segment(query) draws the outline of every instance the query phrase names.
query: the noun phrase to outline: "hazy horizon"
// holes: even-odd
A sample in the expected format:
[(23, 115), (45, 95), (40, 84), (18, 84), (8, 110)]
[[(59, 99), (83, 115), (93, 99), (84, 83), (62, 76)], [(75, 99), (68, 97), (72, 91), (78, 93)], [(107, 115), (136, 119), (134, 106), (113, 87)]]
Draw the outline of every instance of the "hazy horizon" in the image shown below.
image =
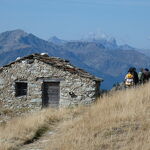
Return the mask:
[(150, 31), (148, 30), (150, 25), (150, 21), (148, 18), (148, 14), (150, 14), (150, 1), (146, 0), (141, 1), (141, 0), (84, 0), (20, 0), (15, 0), (11, 1), (7, 0), (0, 0), (0, 17), (1, 21), (0, 26), (0, 32), (4, 32), (9, 30), (20, 29), (24, 30), (25, 32), (32, 33), (37, 36), (41, 38), (46, 40), (53, 36), (57, 36), (61, 39), (68, 40), (78, 40), (91, 34), (95, 34), (103, 37), (105, 34), (109, 37), (114, 37), (119, 45), (124, 44), (128, 44), (134, 47), (139, 48), (150, 49)]

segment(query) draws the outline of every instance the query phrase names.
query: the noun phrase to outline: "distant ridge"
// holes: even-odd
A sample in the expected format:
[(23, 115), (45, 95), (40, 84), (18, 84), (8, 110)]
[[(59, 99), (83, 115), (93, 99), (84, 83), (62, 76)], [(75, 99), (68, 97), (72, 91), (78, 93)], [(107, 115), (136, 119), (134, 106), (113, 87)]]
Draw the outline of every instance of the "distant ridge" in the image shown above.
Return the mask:
[(56, 44), (60, 45), (66, 43), (68, 41), (62, 40), (60, 39), (55, 36), (52, 36), (52, 37), (48, 39), (48, 41), (53, 43)]
[(47, 52), (50, 56), (54, 56), (64, 58), (70, 60), (72, 64), (84, 69), (89, 72), (99, 77), (102, 77), (104, 80), (102, 87), (107, 89), (111, 88), (114, 83), (119, 82), (123, 80), (125, 74), (129, 67), (133, 66), (137, 68), (145, 67), (150, 68), (150, 57), (147, 56), (139, 52), (135, 49), (127, 45), (122, 46), (118, 46), (116, 40), (112, 38), (112, 39), (108, 40), (94, 39), (90, 41), (81, 40), (77, 41), (68, 41), (62, 40), (56, 37), (54, 37), (48, 41), (41, 39), (30, 33), (27, 33), (19, 29), (20, 30), (7, 31), (0, 34), (0, 64), (1, 66), (13, 61), (18, 57), (22, 57), (34, 53), (40, 53)]

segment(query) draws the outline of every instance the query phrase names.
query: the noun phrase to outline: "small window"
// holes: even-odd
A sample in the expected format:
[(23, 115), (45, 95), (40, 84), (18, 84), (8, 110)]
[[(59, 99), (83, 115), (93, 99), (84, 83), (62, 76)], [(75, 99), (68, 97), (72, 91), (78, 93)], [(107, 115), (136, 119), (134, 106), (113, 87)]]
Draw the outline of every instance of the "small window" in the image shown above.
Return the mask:
[(15, 87), (16, 97), (20, 96), (24, 96), (27, 95), (27, 82), (16, 82)]

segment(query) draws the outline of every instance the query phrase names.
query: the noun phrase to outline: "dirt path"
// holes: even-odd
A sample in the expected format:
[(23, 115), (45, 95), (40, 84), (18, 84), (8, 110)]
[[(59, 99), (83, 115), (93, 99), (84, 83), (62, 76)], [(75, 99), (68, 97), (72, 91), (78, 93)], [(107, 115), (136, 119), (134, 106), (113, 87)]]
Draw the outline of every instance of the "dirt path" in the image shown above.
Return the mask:
[(53, 130), (48, 130), (41, 138), (37, 140), (32, 143), (24, 145), (23, 146), (18, 149), (20, 150), (44, 150), (47, 144), (50, 143), (51, 137), (55, 134), (56, 134), (59, 129), (60, 125), (61, 126), (60, 123), (58, 127), (57, 125)]
[(63, 129), (63, 127), (70, 124), (70, 122), (71, 124), (73, 120), (77, 120), (81, 118), (80, 114), (79, 116), (77, 116), (73, 118), (67, 119), (63, 121), (62, 121), (55, 125), (56, 126), (52, 128), (54, 129), (49, 130), (42, 136), (37, 140), (32, 142), (32, 143), (21, 146), (23, 147), (18, 148), (18, 150), (45, 150), (45, 149), (47, 146), (48, 145), (53, 141), (54, 141), (54, 138), (55, 136), (60, 134)]

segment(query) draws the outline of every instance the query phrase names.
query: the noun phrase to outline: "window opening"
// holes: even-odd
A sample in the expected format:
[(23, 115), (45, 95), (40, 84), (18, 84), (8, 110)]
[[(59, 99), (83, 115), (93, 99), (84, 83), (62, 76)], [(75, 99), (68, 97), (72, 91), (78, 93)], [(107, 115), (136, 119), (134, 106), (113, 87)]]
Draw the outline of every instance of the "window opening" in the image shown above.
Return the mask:
[(20, 96), (24, 96), (27, 95), (27, 82), (16, 82), (15, 85), (15, 89), (16, 97)]

